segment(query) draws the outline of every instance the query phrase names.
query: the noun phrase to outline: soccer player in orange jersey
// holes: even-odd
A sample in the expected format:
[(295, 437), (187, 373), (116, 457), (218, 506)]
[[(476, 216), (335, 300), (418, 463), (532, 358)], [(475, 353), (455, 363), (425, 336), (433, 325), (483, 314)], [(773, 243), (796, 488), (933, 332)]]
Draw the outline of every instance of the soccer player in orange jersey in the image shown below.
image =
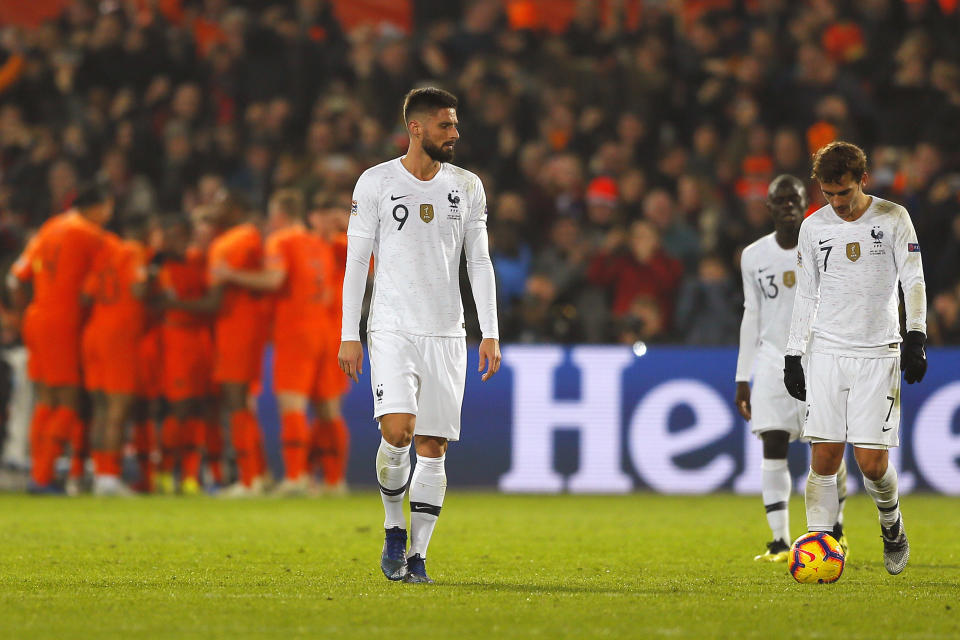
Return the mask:
[(44, 384), (49, 402), (50, 414), (45, 424), (37, 425), (33, 461), (31, 490), (42, 493), (54, 491), (54, 464), (67, 442), (81, 440), (85, 429), (79, 414), (81, 398), (81, 334), (85, 313), (79, 300), (83, 283), (103, 242), (102, 226), (112, 217), (113, 200), (106, 192), (93, 184), (80, 190), (71, 210), (54, 218), (43, 226), (36, 236), (36, 244), (31, 250), (31, 267), (26, 274), (33, 283), (35, 315), (31, 320), (30, 339), (36, 347), (31, 357), (36, 359), (36, 376)]
[(92, 308), (83, 336), (83, 359), (86, 387), (91, 393), (94, 405), (91, 438), (95, 473), (93, 490), (96, 495), (128, 495), (132, 492), (121, 480), (122, 449), (125, 429), (139, 386), (139, 350), (146, 323), (146, 309), (143, 301), (144, 291), (146, 250), (143, 243), (147, 220), (141, 217), (124, 220), (124, 240), (111, 233), (104, 233), (104, 241), (83, 286), (84, 299)]
[[(167, 478), (179, 458), (180, 466), (180, 491), (185, 495), (198, 494), (200, 489), (201, 452), (206, 440), (209, 415), (209, 397), (212, 391), (212, 368), (213, 356), (212, 317), (207, 314), (171, 308), (164, 311), (162, 329), (163, 359), (163, 394), (167, 402), (169, 413), (165, 420), (162, 439), (164, 445), (162, 486), (172, 485), (172, 477)], [(209, 285), (205, 250), (193, 243), (193, 226), (187, 217), (174, 217), (164, 221), (163, 253), (157, 276), (158, 285), (177, 299), (187, 301), (200, 299), (208, 293)]]
[(333, 269), (333, 258), (329, 246), (319, 234), (309, 231), (304, 225), (305, 204), (301, 192), (284, 188), (271, 197), (268, 212), (268, 226), (271, 231), (267, 241), (265, 267), (261, 270), (243, 270), (220, 266), (215, 272), (222, 281), (257, 291), (274, 293), (273, 341), (275, 350), (274, 365), (274, 385), (281, 414), (281, 439), (286, 478), (277, 488), (277, 493), (293, 495), (306, 493), (309, 481), (308, 464), (310, 433), (307, 417), (307, 402), (315, 396), (320, 367), (324, 353), (333, 359), (333, 352), (325, 340), (331, 333), (329, 310), (331, 294), (328, 279)]
[(229, 417), (232, 440), (236, 454), (240, 481), (225, 494), (240, 497), (262, 493), (261, 466), (259, 426), (247, 400), (251, 385), (259, 379), (264, 342), (262, 303), (259, 295), (247, 288), (223, 281), (218, 275), (224, 270), (258, 270), (262, 268), (263, 248), (260, 232), (256, 226), (246, 220), (248, 210), (235, 196), (227, 196), (216, 204), (217, 227), (222, 230), (211, 243), (208, 253), (210, 288), (206, 297), (190, 301), (170, 299), (165, 304), (183, 310), (215, 313), (214, 328), (214, 380), (219, 386), (219, 406)]
[(336, 351), (339, 347), (340, 337), (336, 328), (341, 326), (342, 302), (342, 284), (347, 260), (347, 237), (346, 232), (349, 221), (351, 194), (347, 193), (344, 197), (332, 197), (319, 194), (308, 217), (311, 228), (324, 237), (331, 249), (334, 267), (327, 277), (327, 287), (330, 293), (328, 312), (329, 326), (324, 337), (326, 350), (320, 360), (319, 371), (313, 399), (314, 422), (312, 428), (311, 457), (322, 467), (325, 492), (335, 494), (343, 493), (346, 489), (345, 475), (348, 458), (350, 434), (341, 411), (341, 398), (349, 389), (348, 379), (343, 375), (336, 358)]
[(50, 391), (40, 378), (39, 360), (37, 356), (36, 327), (38, 322), (39, 308), (34, 300), (29, 300), (29, 294), (25, 285), (33, 279), (33, 268), (37, 244), (37, 234), (28, 241), (24, 250), (11, 267), (7, 279), (7, 286), (11, 294), (14, 311), (21, 313), (20, 328), (21, 337), (28, 354), (27, 375), (33, 386), (34, 403), (29, 430), (30, 450), (34, 456), (40, 451), (40, 433), (42, 426), (46, 424), (52, 412), (51, 405)]

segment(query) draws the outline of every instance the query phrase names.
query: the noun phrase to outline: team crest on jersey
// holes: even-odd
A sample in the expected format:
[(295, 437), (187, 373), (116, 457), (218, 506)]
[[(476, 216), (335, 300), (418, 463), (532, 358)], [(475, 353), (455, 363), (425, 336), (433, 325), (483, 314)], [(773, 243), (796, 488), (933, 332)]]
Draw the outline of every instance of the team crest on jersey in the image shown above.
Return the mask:
[(450, 192), (447, 197), (451, 209), (456, 210), (460, 202), (459, 192), (455, 189)]
[(861, 250), (859, 242), (854, 242), (846, 244), (846, 255), (850, 261), (856, 262), (861, 256)]
[(884, 233), (879, 226), (874, 226), (871, 231), (871, 236), (873, 239), (873, 245), (869, 255), (885, 255), (885, 251), (882, 240), (884, 236)]
[(420, 216), (422, 220), (426, 223), (431, 222), (434, 218), (434, 209), (432, 204), (420, 204)]
[(792, 270), (783, 272), (783, 283), (786, 287), (791, 288), (796, 285), (796, 272)]

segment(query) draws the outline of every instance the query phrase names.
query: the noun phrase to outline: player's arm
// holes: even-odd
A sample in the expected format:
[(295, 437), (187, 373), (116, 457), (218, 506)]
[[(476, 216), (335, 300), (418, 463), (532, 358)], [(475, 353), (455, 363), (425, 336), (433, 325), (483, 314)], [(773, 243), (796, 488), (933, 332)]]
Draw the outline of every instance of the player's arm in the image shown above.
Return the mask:
[(895, 240), (894, 257), (898, 272), (898, 276), (904, 295), (906, 333), (901, 361), (901, 367), (905, 374), (905, 380), (910, 384), (921, 381), (925, 374), (927, 366), (925, 353), (927, 300), (920, 248), (914, 227), (908, 213), (903, 209)]
[(354, 191), (347, 240), (347, 254), (342, 293), (342, 312), (341, 343), (338, 354), (338, 364), (342, 371), (355, 382), (359, 382), (359, 376), (362, 372), (363, 354), (359, 330), (363, 301), (372, 252), (379, 225), (379, 185), (364, 172), (358, 181)]
[(466, 223), (464, 245), (468, 277), (470, 281), (482, 335), (482, 339), (479, 349), (479, 364), (478, 371), (483, 372), (482, 381), (486, 381), (499, 370), (501, 362), (497, 313), (495, 275), (489, 252), (486, 224), (487, 214), (486, 198), (482, 186), (478, 181), (476, 192), (478, 196), (473, 205), (471, 220)]
[(752, 417), (750, 401), (751, 391), (749, 383), (759, 342), (760, 328), (760, 317), (759, 298), (755, 284), (748, 275), (749, 269), (741, 259), (741, 270), (744, 298), (744, 310), (740, 328), (739, 346), (735, 377), (736, 383), (735, 405), (743, 418), (749, 421)]
[(820, 276), (816, 259), (816, 251), (812, 246), (812, 240), (809, 232), (810, 226), (805, 222), (801, 227), (798, 249), (798, 282), (796, 296), (791, 318), (791, 324), (785, 353), (789, 356), (801, 356), (806, 350), (819, 301)]
[(784, 362), (784, 382), (789, 394), (798, 400), (805, 400), (805, 378), (801, 363), (801, 358), (807, 347), (819, 300), (820, 275), (816, 261), (816, 254), (810, 232), (810, 225), (805, 221), (801, 226), (798, 248), (798, 261), (799, 281), (793, 309)]
[(359, 330), (363, 301), (369, 269), (370, 259), (373, 250), (374, 240), (368, 237), (349, 235), (347, 246), (347, 258), (342, 291), (342, 316), (341, 343), (338, 355), (338, 363), (342, 371), (355, 382), (359, 382), (359, 376), (362, 372), (363, 354)]
[(222, 304), (223, 298), (223, 285), (212, 285), (204, 296), (189, 300), (178, 299), (171, 290), (167, 290), (160, 303), (161, 308), (180, 310), (195, 313), (212, 315), (218, 312)]
[(38, 243), (37, 236), (33, 236), (21, 254), (10, 268), (6, 280), (6, 286), (11, 295), (12, 302), (15, 310), (20, 311), (26, 307), (28, 300), (25, 284), (33, 280), (33, 263), (36, 257)]
[(212, 272), (217, 281), (226, 284), (231, 284), (255, 291), (266, 292), (274, 292), (280, 289), (286, 279), (287, 273), (286, 268), (269, 267), (262, 270), (237, 270), (225, 265), (218, 265), (213, 268)]

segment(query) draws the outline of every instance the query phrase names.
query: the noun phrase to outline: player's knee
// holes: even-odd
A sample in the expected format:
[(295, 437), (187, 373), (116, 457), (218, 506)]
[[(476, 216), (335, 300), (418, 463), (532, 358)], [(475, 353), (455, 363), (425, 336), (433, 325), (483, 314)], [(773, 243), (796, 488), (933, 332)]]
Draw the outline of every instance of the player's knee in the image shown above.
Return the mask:
[(383, 438), (390, 444), (397, 447), (404, 447), (409, 445), (412, 441), (416, 422), (416, 416), (409, 414), (388, 414), (380, 418), (380, 427)]
[(768, 431), (761, 434), (761, 438), (763, 443), (763, 457), (766, 459), (787, 459), (789, 443), (789, 434), (785, 431), (776, 430), (774, 431)]
[(171, 407), (171, 412), (175, 419), (182, 421), (186, 420), (191, 415), (191, 406), (189, 401), (180, 401), (172, 404)]
[(812, 447), (811, 460), (811, 467), (815, 473), (823, 475), (829, 475), (837, 473), (843, 458), (844, 448), (843, 443), (817, 443)]
[(863, 475), (872, 481), (876, 481), (882, 478), (887, 469), (888, 462), (886, 456), (864, 455), (857, 456), (858, 465)]
[(305, 412), (307, 407), (307, 397), (302, 394), (284, 392), (280, 392), (277, 396), (278, 405), (281, 413), (294, 412)]
[(430, 458), (438, 458), (445, 455), (448, 446), (448, 442), (446, 438), (430, 436), (418, 436), (416, 439), (416, 452), (418, 456)]

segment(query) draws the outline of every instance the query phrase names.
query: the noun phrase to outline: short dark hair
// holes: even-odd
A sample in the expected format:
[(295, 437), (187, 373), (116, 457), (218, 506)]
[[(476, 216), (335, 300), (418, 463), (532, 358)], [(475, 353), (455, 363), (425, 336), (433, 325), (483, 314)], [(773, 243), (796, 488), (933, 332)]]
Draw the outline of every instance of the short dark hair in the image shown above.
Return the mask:
[(85, 209), (108, 201), (112, 196), (106, 189), (99, 184), (94, 182), (90, 182), (80, 186), (77, 191), (77, 195), (73, 202), (73, 206), (79, 209)]
[(435, 87), (426, 87), (411, 90), (405, 95), (403, 106), (403, 117), (404, 123), (409, 123), (413, 114), (431, 112), (441, 109), (448, 108), (457, 109), (458, 99), (451, 93)]
[(834, 141), (819, 149), (814, 155), (813, 161), (812, 178), (822, 183), (839, 183), (848, 172), (857, 183), (862, 179), (867, 169), (867, 161), (865, 152), (859, 147), (851, 143), (843, 141)]
[(284, 188), (276, 191), (271, 195), (269, 205), (277, 207), (290, 217), (297, 220), (302, 220), (305, 212), (305, 203), (302, 191), (291, 188)]

